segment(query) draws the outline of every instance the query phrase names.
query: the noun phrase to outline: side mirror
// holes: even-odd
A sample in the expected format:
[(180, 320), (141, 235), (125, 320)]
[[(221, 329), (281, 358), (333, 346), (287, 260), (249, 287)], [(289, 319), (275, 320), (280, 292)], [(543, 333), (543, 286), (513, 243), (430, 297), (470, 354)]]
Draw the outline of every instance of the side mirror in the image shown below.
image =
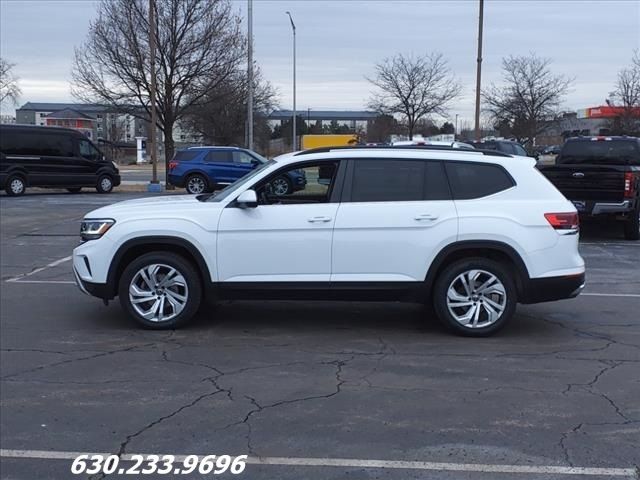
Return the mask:
[(249, 208), (255, 208), (258, 206), (257, 193), (253, 190), (246, 190), (237, 197), (236, 201), (239, 207), (244, 209)]

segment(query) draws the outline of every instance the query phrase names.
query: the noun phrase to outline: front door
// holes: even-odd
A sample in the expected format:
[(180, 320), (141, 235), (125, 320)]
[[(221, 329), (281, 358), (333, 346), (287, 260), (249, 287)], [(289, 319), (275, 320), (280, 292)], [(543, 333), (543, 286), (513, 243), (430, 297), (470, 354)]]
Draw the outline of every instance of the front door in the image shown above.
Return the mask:
[[(334, 187), (338, 173), (339, 161), (313, 162), (284, 167), (254, 186), (260, 203), (256, 208), (241, 209), (232, 203), (224, 209), (219, 222), (217, 256), (219, 282), (329, 282), (331, 271), (331, 246), (333, 229), (339, 204), (335, 200)], [(298, 179), (295, 186), (285, 193), (277, 187), (283, 179)], [(322, 180), (319, 172), (322, 167)]]

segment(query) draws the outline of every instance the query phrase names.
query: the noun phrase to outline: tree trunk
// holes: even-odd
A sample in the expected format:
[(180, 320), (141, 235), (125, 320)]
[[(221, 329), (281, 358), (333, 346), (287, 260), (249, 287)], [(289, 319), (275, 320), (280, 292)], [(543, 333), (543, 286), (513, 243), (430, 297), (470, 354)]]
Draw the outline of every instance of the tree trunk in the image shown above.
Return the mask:
[(168, 166), (174, 155), (175, 150), (175, 146), (173, 138), (173, 122), (168, 122), (164, 124), (164, 142), (165, 164), (165, 172), (166, 190), (172, 190), (175, 188), (167, 182), (169, 169)]

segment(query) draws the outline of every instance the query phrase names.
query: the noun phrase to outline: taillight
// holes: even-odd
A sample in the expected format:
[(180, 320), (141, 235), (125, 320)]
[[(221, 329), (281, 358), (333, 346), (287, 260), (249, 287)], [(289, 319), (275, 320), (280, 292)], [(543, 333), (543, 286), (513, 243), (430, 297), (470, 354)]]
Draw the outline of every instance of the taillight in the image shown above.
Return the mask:
[(179, 162), (174, 160), (173, 160), (169, 162), (168, 166), (169, 170), (173, 170), (175, 168), (179, 165)]
[(624, 177), (624, 198), (633, 198), (635, 193), (635, 180), (633, 172), (625, 172)]
[(577, 213), (546, 213), (544, 216), (552, 227), (557, 230), (577, 230), (579, 227), (579, 217)]

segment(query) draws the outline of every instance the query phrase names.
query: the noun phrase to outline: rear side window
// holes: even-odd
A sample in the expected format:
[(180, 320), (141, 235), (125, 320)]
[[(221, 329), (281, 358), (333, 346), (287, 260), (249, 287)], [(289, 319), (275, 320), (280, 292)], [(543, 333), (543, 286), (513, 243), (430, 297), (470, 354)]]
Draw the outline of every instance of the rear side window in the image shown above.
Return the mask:
[(57, 156), (68, 157), (74, 157), (74, 152), (72, 139), (69, 135), (64, 135), (45, 133), (41, 134), (33, 132), (12, 132), (8, 130), (2, 133), (0, 140), (0, 150), (7, 155)]
[(213, 150), (208, 152), (205, 158), (205, 162), (210, 163), (228, 163), (232, 162), (232, 152), (223, 150)]
[(431, 162), (416, 160), (353, 160), (353, 175), (351, 189), (351, 202), (413, 201), (450, 199), (450, 194), (441, 162), (435, 161)]
[(186, 162), (194, 160), (201, 152), (194, 150), (180, 150), (182, 151), (177, 151), (174, 156), (174, 160), (182, 162)]
[(640, 165), (640, 152), (638, 149), (638, 142), (634, 140), (590, 140), (586, 141), (569, 141), (563, 146), (559, 157), (556, 162), (559, 164), (595, 164)]
[(485, 164), (466, 162), (446, 162), (446, 170), (449, 180), (454, 198), (459, 200), (479, 198), (494, 194), (509, 189), (516, 184), (503, 168), (497, 165)]
[(525, 156), (527, 156), (527, 153), (525, 149), (521, 146), (517, 144), (514, 144), (513, 146), (516, 155)]

